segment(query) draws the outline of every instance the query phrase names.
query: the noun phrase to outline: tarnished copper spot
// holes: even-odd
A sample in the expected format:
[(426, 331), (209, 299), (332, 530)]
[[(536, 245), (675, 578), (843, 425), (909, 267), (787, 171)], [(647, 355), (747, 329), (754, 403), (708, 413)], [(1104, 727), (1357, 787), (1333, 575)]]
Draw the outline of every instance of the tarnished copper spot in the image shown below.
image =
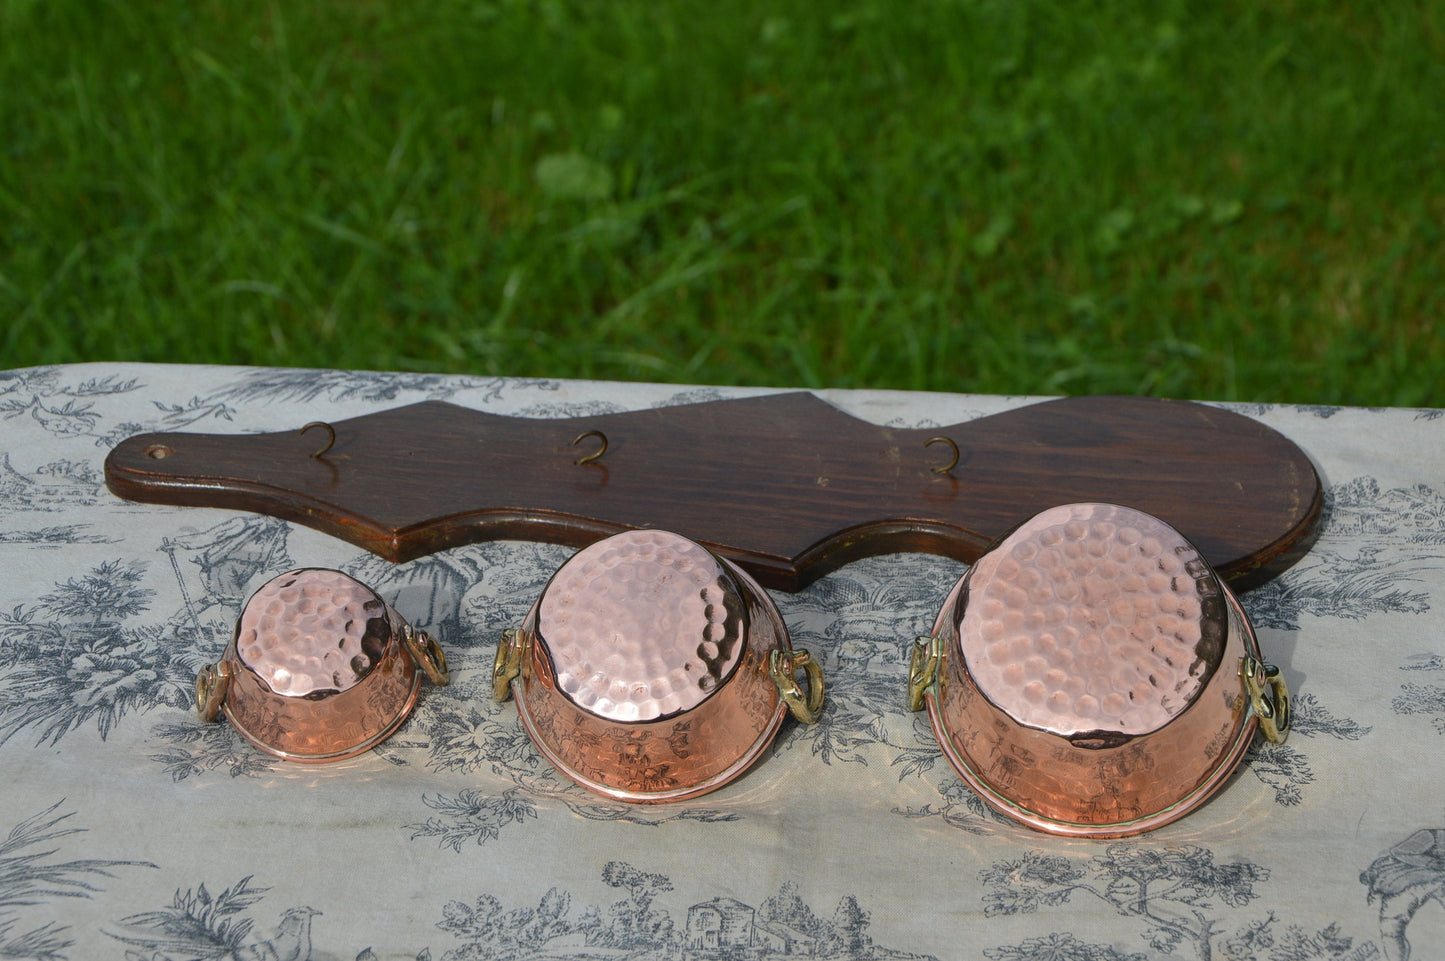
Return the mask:
[[(773, 738), (790, 708), (802, 719), (814, 719), (821, 704), (821, 676), (805, 652), (792, 652), (784, 623), (768, 595), (744, 571), (676, 533), (640, 530), (615, 535), (579, 551), (553, 575), (518, 631), (509, 631), (499, 647), (494, 683), (497, 696), (515, 695), (521, 721), (537, 748), (565, 777), (613, 799), (638, 802), (670, 801), (700, 795), (726, 784), (753, 764)], [(799, 704), (794, 668), (807, 668), (814, 704)], [(775, 652), (797, 653), (795, 657), (775, 658)]]
[(1140, 833), (1170, 822), (1199, 806), (1228, 778), (1244, 755), (1257, 727), (1239, 673), (1244, 657), (1259, 659), (1258, 642), (1238, 601), (1189, 542), (1161, 520), (1123, 506), (1090, 503), (1066, 505), (1045, 511), (1019, 526), (981, 557), (955, 586), (938, 617), (932, 638), (921, 639), (915, 663), (941, 662), (934, 677), (913, 680), (944, 753), (963, 778), (993, 807), (1033, 828), (1064, 835), (1111, 837)]
[(275, 577), (254, 593), (244, 607), (222, 661), (203, 670), (198, 686), (198, 708), (206, 719), (214, 718), (216, 705), (243, 737), (262, 750), (284, 759), (315, 762), (337, 760), (366, 751), (388, 737), (408, 716), (418, 696), (421, 675), (413, 649), (422, 651), (428, 674), (445, 684), (445, 662), (435, 644), (406, 643), (415, 634), (401, 617), (367, 586), (336, 570), (299, 569)]

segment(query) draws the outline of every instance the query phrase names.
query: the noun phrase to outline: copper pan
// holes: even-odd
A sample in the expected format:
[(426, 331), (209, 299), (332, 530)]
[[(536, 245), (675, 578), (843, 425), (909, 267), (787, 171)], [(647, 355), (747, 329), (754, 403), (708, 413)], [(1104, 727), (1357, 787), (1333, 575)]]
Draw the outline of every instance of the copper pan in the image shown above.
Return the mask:
[[(806, 652), (792, 650), (785, 625), (768, 595), (742, 569), (675, 533), (640, 529), (615, 535), (579, 551), (553, 575), (519, 629), (506, 632), (498, 648), (493, 691), (500, 701), (514, 695), (521, 721), (538, 750), (569, 780), (614, 800), (648, 803), (678, 800), (710, 792), (736, 778), (759, 758), (790, 712), (802, 721), (816, 721), (823, 699), (822, 674)], [(794, 676), (800, 667), (808, 674), (806, 694)]]
[(261, 587), (247, 600), (222, 660), (201, 670), (196, 686), (196, 706), (203, 720), (213, 721), (223, 712), (236, 730), (257, 748), (282, 759), (306, 762), (334, 761), (360, 754), (385, 740), (407, 718), (417, 699), (422, 673), (439, 685), (448, 682), (446, 658), (430, 636), (415, 630), (371, 589), (338, 570), (307, 568), (280, 574)]
[(1155, 517), (1114, 504), (1070, 504), (1044, 511), (1005, 536), (970, 568), (946, 599), (931, 635), (916, 640), (910, 690), (913, 709), (927, 708), (935, 735), (949, 762), (987, 804), (1034, 829), (1069, 836), (1118, 837), (1150, 831), (1195, 810), (1223, 785), (1243, 758), (1259, 726), (1281, 741), (1288, 730), (1288, 695), (1276, 669), (1263, 665), (1256, 636), (1236, 597), (1183, 536)]

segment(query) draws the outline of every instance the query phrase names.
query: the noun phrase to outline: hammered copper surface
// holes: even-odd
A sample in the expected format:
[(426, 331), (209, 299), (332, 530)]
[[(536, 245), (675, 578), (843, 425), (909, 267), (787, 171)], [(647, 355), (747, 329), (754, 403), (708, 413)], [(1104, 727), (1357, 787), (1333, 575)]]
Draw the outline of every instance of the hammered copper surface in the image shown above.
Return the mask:
[[(776, 733), (787, 710), (767, 669), (770, 650), (789, 647), (786, 629), (771, 600), (746, 573), (679, 536), (662, 532), (629, 532), (599, 543), (569, 559), (522, 625), (535, 638), (513, 690), (521, 719), (535, 745), (562, 774), (584, 787), (618, 800), (648, 803), (692, 798), (726, 784), (753, 764)], [(635, 598), (630, 602), (608, 602), (606, 609), (623, 613), (629, 604), (657, 603), (666, 614), (629, 612), (616, 623), (630, 632), (655, 621), (670, 628), (665, 633), (639, 638), (617, 631), (626, 640), (626, 655), (610, 662), (606, 658), (613, 639), (604, 629), (564, 657), (549, 649), (555, 628), (538, 631), (556, 583), (571, 584), (574, 573), (587, 582), (587, 592), (574, 594), (572, 608), (590, 607), (597, 591), (607, 598)], [(647, 720), (618, 719), (588, 707), (562, 689), (560, 661), (576, 674), (575, 664), (587, 658), (607, 666), (606, 681), (594, 685), (604, 696), (617, 678), (645, 686), (662, 677), (670, 697), (678, 691), (677, 676), (686, 680), (688, 709)], [(569, 570), (594, 549), (617, 572), (642, 568), (647, 589), (639, 593), (637, 576), (610, 585), (604, 573)], [(662, 704), (666, 699), (638, 691), (631, 699), (604, 697), (609, 706)], [(709, 626), (734, 625), (710, 635)], [(677, 571), (686, 559), (693, 569)]]
[(539, 601), (536, 630), (550, 656), (557, 690), (585, 711), (613, 721), (651, 721), (675, 716), (696, 707), (717, 690), (738, 666), (748, 625), (746, 604), (736, 581), (718, 558), (696, 543), (665, 531), (631, 531), (600, 541), (579, 552), (553, 576)]
[(363, 752), (387, 737), (407, 717), (418, 695), (420, 676), (400, 641), (402, 619), (368, 588), (336, 570), (306, 569), (285, 573), (267, 583), (248, 601), (223, 660), (230, 663), (232, 675), (222, 710), (245, 738), (263, 750), (283, 758), (306, 761), (336, 760)]
[(947, 600), (934, 631), (944, 642), (945, 666), (941, 694), (928, 697), (935, 733), (951, 762), (987, 803), (1029, 825), (1052, 833), (1107, 837), (1139, 833), (1172, 821), (1203, 803), (1237, 766), (1256, 730), (1236, 667), (1246, 653), (1258, 656), (1257, 643), (1239, 604), (1180, 535), (1156, 519), (1126, 508), (1093, 504), (1058, 507), (1021, 526), (968, 572)]
[(1069, 736), (1100, 730), (1114, 736), (1152, 732), (1183, 712), (1199, 694), (1219, 663), (1225, 623), (1222, 594), (1207, 564), (1191, 546), (1160, 521), (1127, 508), (1102, 504), (1074, 504), (1055, 508), (1034, 517), (976, 563), (958, 630), (960, 649), (979, 690), (1018, 723)]
[(337, 570), (308, 569), (295, 571), (274, 578), (258, 590), (247, 603), (239, 621), (236, 643), (238, 658), (276, 694), (294, 697), (348, 690), (371, 672), (392, 636), (386, 605), (372, 590)]

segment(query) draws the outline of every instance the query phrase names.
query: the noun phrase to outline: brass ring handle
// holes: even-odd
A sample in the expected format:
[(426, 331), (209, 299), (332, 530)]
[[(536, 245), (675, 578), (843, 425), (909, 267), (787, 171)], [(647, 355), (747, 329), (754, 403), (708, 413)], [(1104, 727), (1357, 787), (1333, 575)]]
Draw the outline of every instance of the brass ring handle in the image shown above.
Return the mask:
[(1291, 721), (1291, 708), (1289, 692), (1279, 669), (1247, 655), (1241, 659), (1239, 672), (1249, 698), (1251, 709), (1258, 719), (1261, 731), (1270, 743), (1282, 744), (1287, 738)]
[(496, 701), (504, 702), (510, 698), (512, 681), (521, 674), (524, 654), (528, 645), (529, 635), (524, 631), (517, 628), (504, 631), (498, 644), (493, 673), (493, 696)]
[(224, 662), (204, 666), (198, 674), (195, 685), (195, 705), (201, 719), (207, 723), (215, 721), (219, 715), (229, 687), (230, 673)]
[(402, 635), (403, 641), (414, 662), (424, 671), (433, 684), (444, 686), (448, 684), (450, 679), (449, 667), (445, 654), (435, 640), (427, 632), (414, 630), (410, 625), (404, 625)]
[(920, 711), (925, 707), (925, 694), (938, 682), (942, 661), (943, 643), (938, 637), (924, 635), (915, 638), (910, 662), (908, 696), (909, 710)]
[[(775, 648), (769, 655), (769, 672), (782, 698), (795, 718), (802, 723), (815, 724), (821, 717), (824, 700), (824, 683), (821, 665), (813, 659), (808, 651), (800, 649), (789, 651)], [(805, 696), (795, 677), (795, 672), (799, 667), (804, 668), (809, 690)]]

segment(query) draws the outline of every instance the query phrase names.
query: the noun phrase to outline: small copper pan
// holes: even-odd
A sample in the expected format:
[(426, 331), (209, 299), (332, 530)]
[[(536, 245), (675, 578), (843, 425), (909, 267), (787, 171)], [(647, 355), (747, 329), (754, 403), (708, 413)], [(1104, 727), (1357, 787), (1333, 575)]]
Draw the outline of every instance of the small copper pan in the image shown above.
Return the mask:
[(364, 752), (387, 738), (406, 719), (417, 699), (422, 672), (438, 685), (448, 682), (446, 658), (427, 634), (415, 631), (371, 589), (338, 570), (298, 569), (272, 579), (255, 592), (244, 606), (231, 641), (220, 661), (203, 669), (196, 683), (196, 708), (205, 721), (215, 720), (222, 711), (241, 736), (263, 751), (286, 760), (316, 762), (340, 760)]
[[(816, 721), (824, 697), (821, 673), (806, 651), (792, 651), (786, 629), (769, 596), (741, 569), (678, 534), (641, 529), (622, 533), (590, 545), (569, 559), (551, 578), (518, 630), (507, 631), (498, 647), (493, 690), (499, 701), (515, 695), (521, 722), (539, 751), (564, 775), (581, 786), (616, 800), (648, 803), (678, 800), (703, 794), (732, 781), (759, 758), (790, 711), (804, 722)], [(794, 676), (801, 667), (807, 674), (807, 695)]]
[(1204, 803), (1238, 767), (1259, 727), (1280, 741), (1288, 730), (1288, 695), (1276, 669), (1262, 665), (1257, 639), (1238, 600), (1186, 538), (1155, 517), (1125, 507), (1089, 502), (1045, 510), (1004, 537), (972, 566), (946, 599), (931, 635), (916, 640), (909, 689), (914, 710), (927, 707), (938, 744), (960, 775), (993, 808), (1035, 829), (1066, 836), (1116, 837), (1142, 833), (1173, 821)]

